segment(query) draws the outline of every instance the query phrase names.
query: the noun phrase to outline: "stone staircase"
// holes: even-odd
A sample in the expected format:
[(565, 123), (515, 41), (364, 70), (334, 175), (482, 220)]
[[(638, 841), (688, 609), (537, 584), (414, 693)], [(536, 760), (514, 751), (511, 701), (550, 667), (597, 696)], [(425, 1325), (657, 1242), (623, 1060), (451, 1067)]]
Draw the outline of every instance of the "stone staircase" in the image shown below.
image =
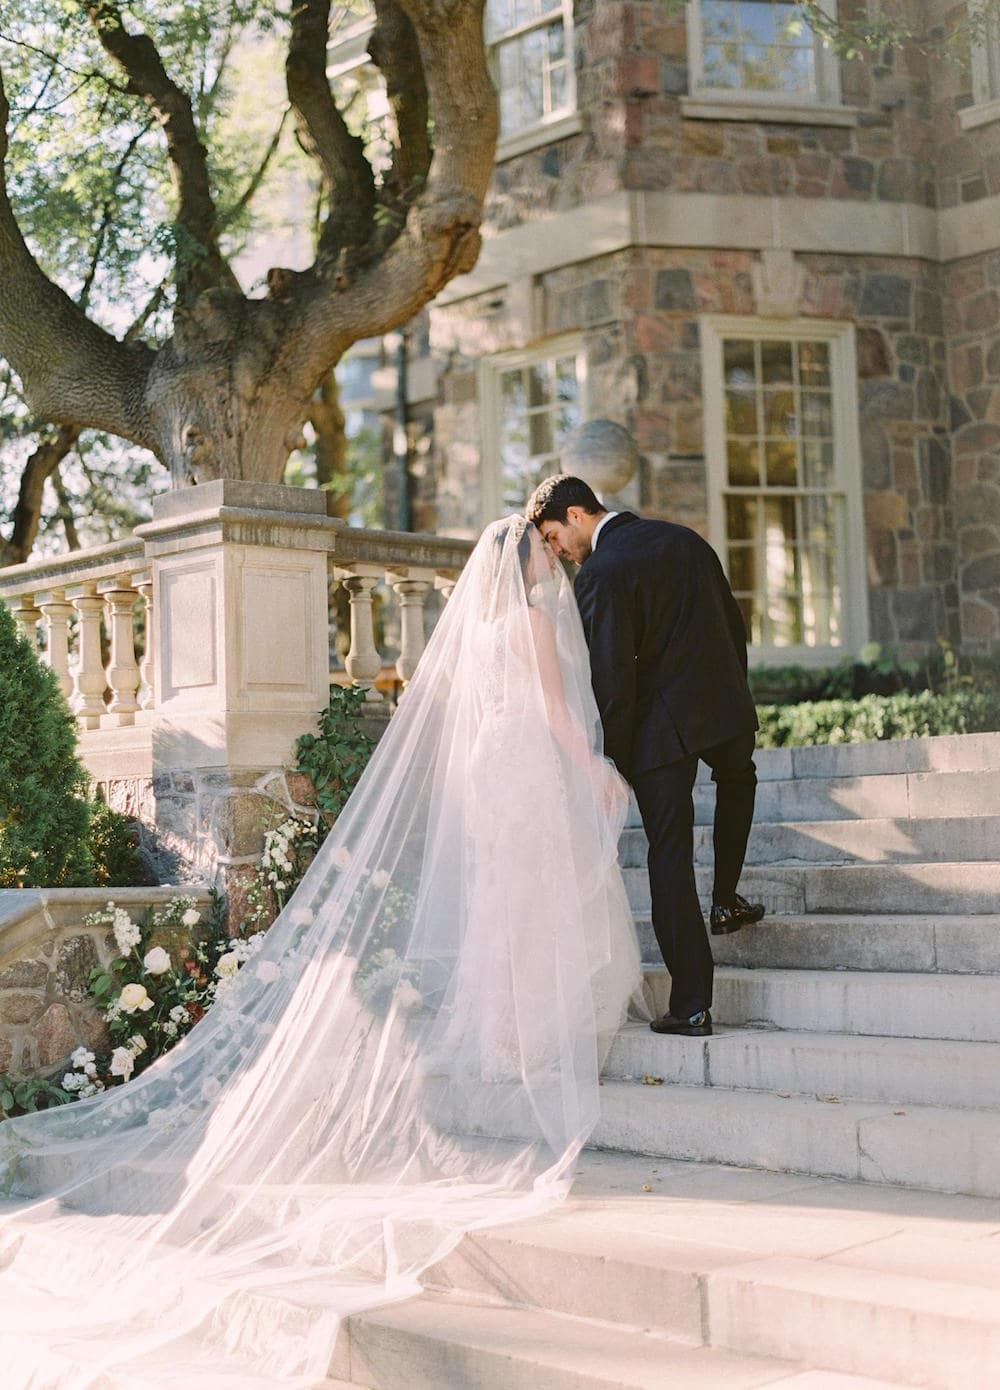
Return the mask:
[[(422, 1296), (346, 1319), (322, 1390), (664, 1390), (682, 1382), (716, 1390), (900, 1390), (975, 1390), (1000, 1384), (1000, 815), (1000, 735), (761, 754), (759, 811), (742, 888), (768, 902), (772, 915), (754, 929), (717, 941), (716, 1035), (709, 1039), (666, 1038), (629, 1023), (613, 1045), (602, 1088), (602, 1117), (567, 1204), (543, 1217), (471, 1234), (426, 1275)], [(217, 1347), (267, 1341), (271, 1307), (254, 1308), (251, 1290), (198, 1347), (205, 1371), (189, 1370), (184, 1390), (272, 1390)], [(644, 947), (650, 996), (662, 1010), (668, 986), (649, 929), (641, 830), (626, 830), (621, 854)], [(698, 784), (699, 858), (709, 887), (711, 786)], [(312, 1305), (325, 1297), (321, 1280), (313, 1294), (292, 1294), (307, 1336)]]
[[(609, 1058), (602, 1090), (602, 1116), (568, 1205), (545, 1218), (473, 1235), (428, 1275), (422, 1298), (348, 1320), (326, 1390), (656, 1390), (689, 1379), (712, 1390), (883, 1390), (892, 1385), (968, 1390), (1000, 1381), (1000, 734), (869, 745), (768, 751), (757, 756), (761, 787), (742, 891), (767, 903), (770, 915), (758, 927), (713, 942), (718, 963), (712, 1039), (663, 1038), (637, 1022), (622, 1029)], [(651, 936), (643, 832), (634, 821), (623, 837), (622, 861), (644, 950), (648, 991), (656, 1008), (665, 1009), (669, 983)], [(701, 780), (696, 788), (699, 887), (710, 892), (712, 786)]]

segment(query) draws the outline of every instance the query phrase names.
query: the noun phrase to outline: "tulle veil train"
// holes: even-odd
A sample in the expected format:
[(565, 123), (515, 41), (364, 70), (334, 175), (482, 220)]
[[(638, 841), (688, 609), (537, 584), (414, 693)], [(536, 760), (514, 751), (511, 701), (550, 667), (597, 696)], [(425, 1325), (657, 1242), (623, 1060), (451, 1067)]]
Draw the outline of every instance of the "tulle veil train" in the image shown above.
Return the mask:
[(533, 526), (513, 517), (489, 526), (475, 549), (365, 775), (265, 944), (181, 1045), (124, 1088), (0, 1125), (0, 1353), (5, 1390), (297, 1389), (322, 1383), (345, 1315), (419, 1292), (421, 1275), (468, 1231), (545, 1209), (568, 1191), (576, 1158), (598, 1116), (598, 1069), (639, 979), (638, 949), (616, 860), (627, 801), (624, 785), (604, 757), (582, 630), (568, 581)]

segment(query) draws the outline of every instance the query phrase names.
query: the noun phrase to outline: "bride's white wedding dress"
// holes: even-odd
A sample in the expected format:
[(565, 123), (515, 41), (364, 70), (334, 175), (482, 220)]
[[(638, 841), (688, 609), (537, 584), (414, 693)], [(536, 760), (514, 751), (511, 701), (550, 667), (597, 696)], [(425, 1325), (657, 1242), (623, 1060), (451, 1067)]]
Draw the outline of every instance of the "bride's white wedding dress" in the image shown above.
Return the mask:
[(362, 782), (264, 946), (184, 1043), (126, 1086), (66, 1107), (0, 1124), (0, 1356), (5, 1390), (218, 1390), (316, 1386), (324, 1379), (343, 1316), (418, 1291), (420, 1274), (471, 1229), (539, 1211), (568, 1191), (574, 1160), (597, 1118), (599, 1065), (639, 979), (639, 954), (616, 859), (626, 804), (624, 785), (604, 758), (582, 630), (567, 580), (533, 527), (516, 517), (490, 526), (476, 548)]

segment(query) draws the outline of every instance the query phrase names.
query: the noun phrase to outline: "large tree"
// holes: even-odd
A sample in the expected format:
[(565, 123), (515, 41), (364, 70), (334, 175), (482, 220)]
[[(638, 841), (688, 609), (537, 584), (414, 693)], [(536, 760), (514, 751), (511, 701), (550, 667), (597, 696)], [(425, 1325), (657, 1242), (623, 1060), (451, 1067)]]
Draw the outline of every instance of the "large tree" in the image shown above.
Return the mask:
[(299, 143), (315, 164), (323, 191), (315, 262), (304, 271), (272, 267), (259, 298), (243, 289), (234, 270), (217, 178), (201, 126), (204, 91), (192, 90), (192, 71), (151, 3), (62, 0), (66, 23), (85, 21), (96, 45), (97, 69), (80, 72), (80, 82), (103, 82), (110, 103), (131, 104), (133, 122), (143, 117), (172, 176), (171, 317), (167, 334), (152, 343), (141, 330), (113, 332), (48, 273), (6, 170), (11, 119), (4, 52), (0, 47), (0, 351), (14, 370), (34, 416), (58, 429), (97, 429), (153, 451), (178, 485), (223, 476), (280, 482), (315, 394), (345, 350), (360, 338), (384, 333), (408, 320), (451, 279), (474, 264), (497, 132), (496, 101), (487, 68), (482, 32), (483, 0), (374, 0), (369, 54), (384, 77), (391, 111), (389, 159), (375, 162), (326, 74), (331, 0), (295, 0), (286, 18), (274, 6), (271, 30), (284, 41), (286, 87)]

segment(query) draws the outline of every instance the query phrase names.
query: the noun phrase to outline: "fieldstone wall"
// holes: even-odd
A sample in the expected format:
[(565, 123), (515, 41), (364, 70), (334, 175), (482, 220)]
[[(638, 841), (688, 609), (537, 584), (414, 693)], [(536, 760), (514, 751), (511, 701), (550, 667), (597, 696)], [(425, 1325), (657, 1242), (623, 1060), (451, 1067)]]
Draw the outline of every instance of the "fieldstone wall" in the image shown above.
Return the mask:
[[(687, 28), (683, 9), (672, 11), (654, 0), (641, 4), (618, 0), (576, 0), (575, 17), (577, 103), (585, 129), (572, 136), (499, 163), (487, 205), (487, 223), (498, 232), (530, 222), (550, 212), (574, 208), (622, 188), (843, 199), (860, 202), (910, 202), (933, 207), (935, 195), (930, 73), (926, 56), (895, 47), (879, 55), (877, 62), (840, 63), (841, 100), (861, 113), (854, 127), (686, 118), (681, 100), (689, 91)], [(848, 3), (840, 13), (861, 7)]]
[[(798, 316), (852, 322), (856, 329), (862, 469), (872, 639), (907, 652), (925, 649), (939, 634), (960, 640), (949, 425), (948, 372), (940, 270), (926, 261), (803, 254)], [(589, 413), (616, 419), (633, 433), (645, 458), (637, 496), (624, 499), (648, 515), (669, 517), (706, 533), (708, 505), (701, 378), (700, 317), (711, 314), (752, 315), (763, 312), (754, 295), (755, 252), (636, 248), (556, 270), (539, 278), (539, 340), (574, 330), (582, 334), (587, 358)], [(481, 420), (477, 398), (477, 358), (517, 345), (517, 322), (503, 294), (493, 293), (435, 311), (435, 345), (449, 356), (436, 421), (439, 528), (475, 531), (480, 521)]]
[(1000, 639), (1000, 251), (955, 262), (945, 272), (946, 321), (949, 343), (950, 418), (954, 459), (954, 500), (957, 546), (957, 573), (963, 643), (968, 649), (986, 651)]
[[(88, 976), (95, 965), (109, 963), (118, 953), (113, 939), (104, 929), (85, 926), (84, 917), (103, 908), (110, 898), (138, 917), (146, 908), (167, 902), (178, 889), (103, 889), (0, 890), (0, 1071), (18, 1075), (61, 1073), (72, 1051), (81, 1044), (95, 1050), (109, 1045), (104, 1022), (87, 995)], [(191, 894), (207, 904), (207, 894), (202, 889)]]

